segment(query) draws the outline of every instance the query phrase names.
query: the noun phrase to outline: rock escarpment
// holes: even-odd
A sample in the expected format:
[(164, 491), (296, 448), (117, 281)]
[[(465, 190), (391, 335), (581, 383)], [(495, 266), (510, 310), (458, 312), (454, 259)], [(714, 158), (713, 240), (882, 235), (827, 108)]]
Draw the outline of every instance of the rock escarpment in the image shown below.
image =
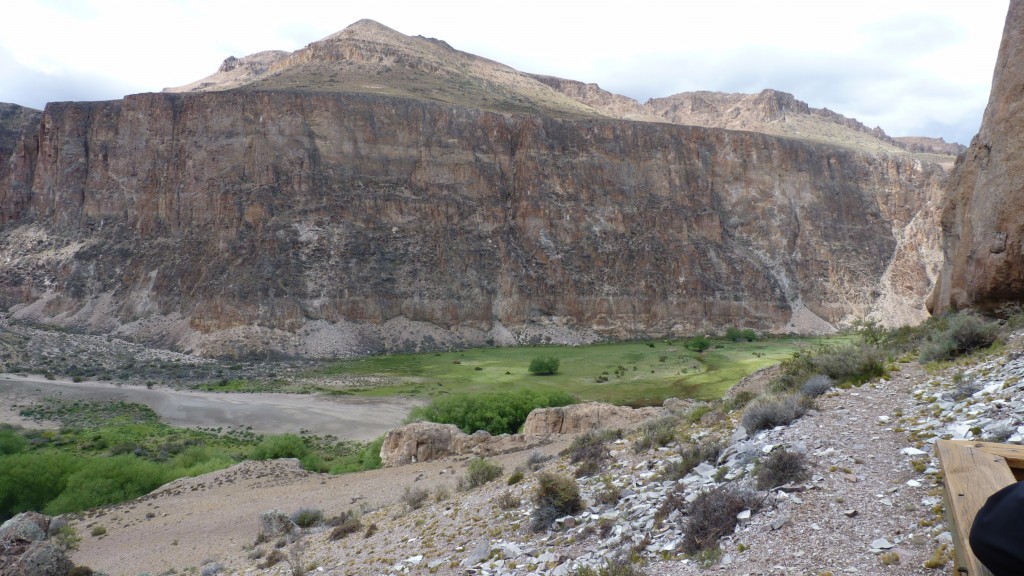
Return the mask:
[(891, 322), (919, 321), (934, 272), (935, 232), (927, 207), (945, 177), (942, 168), (913, 157), (757, 133), (609, 118), (579, 99), (594, 99), (593, 90), (538, 79), (429, 39), (405, 37), (376, 23), (363, 22), (292, 54), (265, 53), (224, 63), (209, 91), (133, 95), (119, 101), (51, 104), (30, 129), (14, 131), (0, 177), (0, 305), (19, 319), (102, 332), (209, 355), (282, 354), (320, 357), (491, 343), (586, 342), (608, 337), (684, 335), (732, 324), (773, 331), (825, 331), (842, 321), (873, 314)]
[[(871, 155), (759, 134), (614, 120), (575, 121), (500, 114), (380, 96), (265, 92), (225, 92), (192, 94), (142, 94), (112, 102), (51, 104), (0, 188), (0, 254), (9, 265), (0, 270), (0, 303), (22, 318), (106, 331), (220, 355), (260, 351), (332, 355), (467, 342), (586, 338), (686, 333), (729, 323), (781, 331), (797, 316), (820, 328), (851, 315), (866, 315), (886, 288), (880, 280), (904, 248), (899, 237), (944, 176), (940, 168), (906, 158)], [(908, 287), (927, 291), (928, 273), (919, 262)], [(402, 324), (397, 331), (379, 331), (388, 321)]]
[(990, 97), (979, 132), (964, 155), (960, 156), (950, 177), (948, 197), (942, 213), (942, 224), (945, 264), (930, 301), (930, 307), (937, 312), (950, 308), (961, 308), (973, 305), (983, 308), (994, 308), (1005, 302), (1024, 300), (1024, 194), (1024, 100), (1020, 97), (1024, 86), (1024, 1), (1013, 0), (1010, 4), (994, 75)]

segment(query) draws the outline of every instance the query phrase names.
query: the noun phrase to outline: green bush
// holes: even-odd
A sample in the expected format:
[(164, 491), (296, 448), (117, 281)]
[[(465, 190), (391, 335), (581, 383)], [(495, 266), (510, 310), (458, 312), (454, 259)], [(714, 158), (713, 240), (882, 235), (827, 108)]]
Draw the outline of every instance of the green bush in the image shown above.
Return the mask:
[(467, 469), (466, 473), (459, 483), (461, 489), (467, 490), (481, 486), (497, 478), (502, 474), (503, 470), (501, 466), (488, 461), (482, 458), (473, 458), (467, 464)]
[(711, 347), (712, 343), (710, 339), (703, 335), (698, 335), (688, 340), (685, 345), (688, 349), (698, 352), (703, 352)]
[(380, 436), (367, 444), (361, 449), (350, 454), (336, 458), (331, 463), (329, 471), (332, 474), (337, 474), (376, 469), (382, 467), (382, 461), (380, 457), (380, 453), (384, 440), (384, 436)]
[(301, 508), (290, 515), (290, 520), (297, 526), (301, 528), (309, 528), (319, 524), (323, 521), (323, 514), (322, 510), (311, 508)]
[(64, 453), (46, 452), (48, 453), (24, 453), (5, 456), (0, 456), (0, 522), (21, 512), (28, 511), (41, 511), (65, 490), (68, 476), (80, 468), (84, 462), (83, 458)]
[(531, 519), (531, 529), (535, 532), (540, 532), (549, 528), (554, 520), (560, 517), (577, 513), (582, 509), (582, 502), (576, 480), (572, 478), (555, 473), (543, 472), (538, 477), (538, 483), (533, 500), (535, 506)]
[(0, 456), (20, 453), (25, 451), (28, 446), (27, 440), (20, 434), (16, 431), (10, 428), (4, 427), (0, 429)]
[(998, 325), (994, 323), (989, 323), (970, 313), (961, 313), (948, 317), (945, 329), (929, 336), (926, 342), (922, 344), (920, 355), (920, 363), (949, 360), (972, 351), (990, 346), (994, 343), (998, 333)]
[(516, 392), (471, 395), (467, 394), (454, 395), (435, 399), (427, 406), (415, 408), (410, 413), (409, 421), (424, 420), (433, 422), (454, 424), (465, 432), (470, 434), (478, 430), (484, 430), (494, 435), (506, 433), (516, 433), (525, 422), (528, 415), (535, 408), (563, 406), (576, 402), (573, 397), (561, 392), (540, 392), (520, 391)]
[(543, 356), (532, 359), (527, 370), (531, 373), (539, 375), (549, 375), (557, 373), (560, 366), (560, 362), (558, 358), (547, 356)]
[(257, 460), (262, 460), (284, 458), (296, 458), (301, 459), (307, 456), (310, 452), (309, 448), (300, 436), (293, 434), (276, 435), (266, 436), (250, 453), (251, 458)]
[(112, 504), (142, 496), (170, 480), (172, 476), (168, 467), (130, 455), (121, 455), (107, 458), (100, 457), (88, 459), (79, 469), (67, 476), (65, 488), (58, 497), (50, 501), (43, 510), (47, 514), (53, 515), (82, 510), (108, 504)]

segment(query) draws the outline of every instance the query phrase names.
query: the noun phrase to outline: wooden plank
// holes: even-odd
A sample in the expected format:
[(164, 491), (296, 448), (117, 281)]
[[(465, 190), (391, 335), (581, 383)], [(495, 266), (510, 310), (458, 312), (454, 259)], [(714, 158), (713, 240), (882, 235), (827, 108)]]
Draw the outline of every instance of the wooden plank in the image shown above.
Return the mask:
[(936, 449), (944, 475), (946, 499), (946, 510), (954, 541), (955, 551), (953, 573), (962, 576), (993, 576), (974, 555), (969, 543), (969, 533), (975, 517), (980, 509), (993, 493), (1017, 481), (1003, 456), (961, 442), (937, 440)]
[(1020, 445), (961, 440), (951, 440), (950, 442), (963, 446), (979, 449), (990, 454), (1001, 456), (1005, 459), (1007, 464), (1011, 469), (1024, 471), (1024, 446)]

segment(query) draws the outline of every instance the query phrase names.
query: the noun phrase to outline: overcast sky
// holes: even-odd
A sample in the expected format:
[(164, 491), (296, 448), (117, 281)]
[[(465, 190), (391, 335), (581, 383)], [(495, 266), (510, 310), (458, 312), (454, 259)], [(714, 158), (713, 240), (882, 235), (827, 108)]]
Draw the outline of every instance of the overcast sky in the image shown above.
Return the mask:
[(47, 101), (108, 99), (185, 84), (215, 72), (223, 59), (269, 49), (295, 50), (367, 17), (404, 33), (441, 39), (458, 49), (496, 60), (520, 70), (590, 82), (641, 101), (685, 91), (707, 90), (751, 93), (768, 87), (790, 92), (814, 107), (826, 107), (896, 135), (939, 136), (966, 144), (977, 131), (988, 96), (1008, 0), (840, 0), (746, 0), (575, 2), (552, 0), (472, 1), (372, 0), (20, 0), (5, 2), (0, 33), (0, 100), (42, 109)]

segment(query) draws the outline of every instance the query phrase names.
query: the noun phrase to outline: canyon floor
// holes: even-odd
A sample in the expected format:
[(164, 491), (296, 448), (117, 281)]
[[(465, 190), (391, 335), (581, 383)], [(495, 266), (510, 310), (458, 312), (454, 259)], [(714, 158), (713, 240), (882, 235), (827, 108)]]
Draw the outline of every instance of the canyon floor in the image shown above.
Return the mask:
[[(941, 511), (941, 477), (931, 443), (938, 436), (980, 438), (996, 424), (1019, 427), (1024, 391), (1018, 383), (1024, 370), (1019, 338), (1013, 338), (1005, 349), (930, 373), (915, 362), (899, 364), (888, 378), (846, 390), (834, 390), (818, 398), (815, 409), (792, 424), (733, 442), (726, 452), (766, 453), (781, 447), (807, 455), (813, 477), (802, 485), (763, 494), (763, 507), (722, 540), (720, 557), (710, 565), (678, 552), (679, 518), (660, 524), (649, 520), (670, 489), (658, 474), (679, 452), (680, 444), (635, 452), (630, 435), (610, 445), (612, 457), (600, 474), (579, 480), (588, 508), (558, 529), (535, 534), (528, 530), (537, 473), (527, 468), (524, 480), (510, 487), (505, 480), (513, 469), (539, 457), (523, 451), (494, 458), (505, 469), (501, 478), (467, 492), (455, 487), (468, 459), (455, 458), (342, 476), (313, 474), (300, 470), (294, 461), (249, 462), (201, 477), (176, 481), (139, 500), (85, 514), (76, 524), (84, 539), (74, 561), (116, 576), (143, 574), (293, 574), (288, 560), (263, 568), (275, 550), (299, 564), (297, 573), (341, 575), (400, 574), (571, 574), (576, 567), (622, 556), (632, 558), (648, 574), (939, 574), (944, 571), (922, 567), (926, 561), (948, 557), (949, 536)], [(327, 516), (360, 511), (363, 529), (342, 540), (332, 541), (329, 528), (308, 529), (298, 540), (257, 543), (260, 513), (274, 508), (290, 513), (303, 508), (318, 508)], [(739, 413), (728, 413), (704, 422), (682, 423), (676, 435), (696, 439), (733, 434)], [(405, 494), (410, 489), (423, 489), (430, 495), (421, 509), (408, 509)], [(610, 483), (622, 492), (618, 504), (599, 504), (596, 495)], [(573, 466), (563, 456), (542, 463), (544, 470), (572, 473)], [(558, 437), (540, 451), (552, 456), (568, 446), (570, 437)], [(89, 536), (98, 525), (106, 529), (105, 536)], [(972, 385), (966, 398), (955, 393)], [(677, 483), (691, 485), (692, 475)]]

